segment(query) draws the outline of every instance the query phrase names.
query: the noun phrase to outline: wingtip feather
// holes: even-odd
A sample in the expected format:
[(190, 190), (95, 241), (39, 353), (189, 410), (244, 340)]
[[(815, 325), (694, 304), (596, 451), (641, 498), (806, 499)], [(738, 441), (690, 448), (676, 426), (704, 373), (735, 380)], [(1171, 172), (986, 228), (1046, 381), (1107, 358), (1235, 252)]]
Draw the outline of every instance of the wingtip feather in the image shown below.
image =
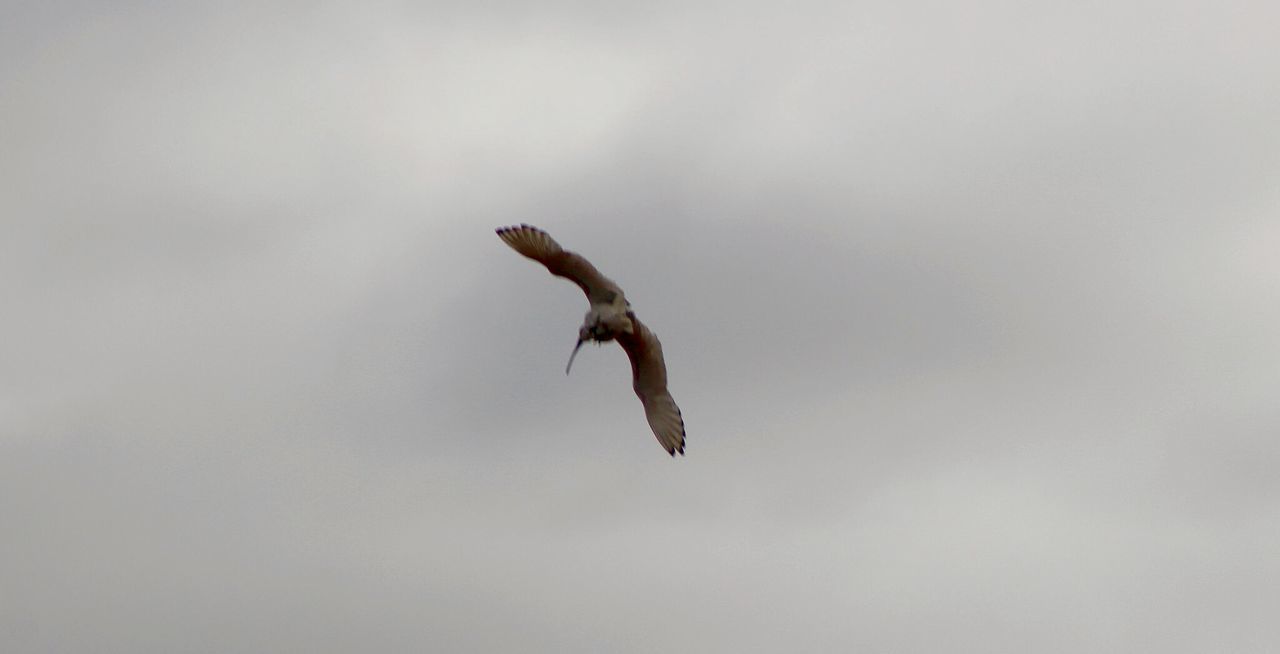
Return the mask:
[(562, 248), (547, 232), (531, 225), (523, 223), (518, 225), (495, 228), (495, 233), (512, 248), (524, 256), (541, 261), (547, 257), (561, 252)]

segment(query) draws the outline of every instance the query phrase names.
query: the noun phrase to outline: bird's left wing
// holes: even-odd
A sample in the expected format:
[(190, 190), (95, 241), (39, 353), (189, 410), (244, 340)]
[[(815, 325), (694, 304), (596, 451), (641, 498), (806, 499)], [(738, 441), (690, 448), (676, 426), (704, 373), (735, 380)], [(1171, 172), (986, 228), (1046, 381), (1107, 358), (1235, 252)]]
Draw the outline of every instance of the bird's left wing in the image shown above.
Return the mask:
[(627, 313), (633, 324), (632, 333), (618, 333), (616, 339), (626, 352), (633, 370), (633, 389), (643, 404), (647, 420), (661, 445), (673, 456), (678, 452), (683, 456), (685, 444), (685, 428), (680, 410), (667, 388), (666, 368), (660, 343), (656, 335), (640, 322), (631, 311)]
[(521, 254), (542, 264), (554, 275), (569, 279), (582, 289), (591, 304), (611, 304), (623, 299), (624, 293), (614, 282), (603, 275), (586, 259), (577, 253), (565, 250), (546, 232), (530, 225), (523, 224), (518, 226), (504, 227), (496, 229), (497, 235), (512, 248)]

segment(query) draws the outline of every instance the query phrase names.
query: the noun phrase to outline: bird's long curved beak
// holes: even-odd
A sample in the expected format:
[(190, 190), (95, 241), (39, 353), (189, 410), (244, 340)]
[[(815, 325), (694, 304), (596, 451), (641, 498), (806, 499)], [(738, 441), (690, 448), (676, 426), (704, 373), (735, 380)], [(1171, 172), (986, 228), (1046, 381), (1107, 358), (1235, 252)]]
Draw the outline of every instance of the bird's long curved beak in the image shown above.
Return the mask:
[(566, 375), (568, 375), (573, 361), (582, 344), (586, 341), (580, 337), (569, 359), (568, 363), (566, 367)]

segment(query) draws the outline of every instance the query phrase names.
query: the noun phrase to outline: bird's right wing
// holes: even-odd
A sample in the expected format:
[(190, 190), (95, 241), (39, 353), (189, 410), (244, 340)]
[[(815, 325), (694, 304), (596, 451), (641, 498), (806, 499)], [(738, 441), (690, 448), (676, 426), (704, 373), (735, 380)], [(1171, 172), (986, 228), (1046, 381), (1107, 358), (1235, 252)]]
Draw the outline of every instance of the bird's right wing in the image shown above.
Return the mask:
[(599, 272), (592, 264), (579, 254), (565, 250), (543, 230), (526, 224), (499, 228), (495, 231), (501, 239), (519, 253), (544, 265), (554, 275), (566, 278), (578, 285), (585, 293), (590, 303), (595, 304), (601, 303), (610, 304), (623, 296), (621, 289), (612, 281)]
[(633, 324), (632, 333), (619, 333), (615, 338), (626, 352), (632, 365), (633, 375), (633, 389), (643, 404), (647, 420), (660, 443), (673, 457), (677, 451), (684, 455), (685, 439), (685, 428), (680, 410), (667, 389), (666, 367), (660, 343), (656, 335), (641, 323), (632, 312), (627, 313)]
[(641, 397), (647, 420), (660, 443), (673, 457), (677, 451), (684, 456), (685, 440), (685, 429), (681, 413), (672, 396), (665, 390), (658, 394)]

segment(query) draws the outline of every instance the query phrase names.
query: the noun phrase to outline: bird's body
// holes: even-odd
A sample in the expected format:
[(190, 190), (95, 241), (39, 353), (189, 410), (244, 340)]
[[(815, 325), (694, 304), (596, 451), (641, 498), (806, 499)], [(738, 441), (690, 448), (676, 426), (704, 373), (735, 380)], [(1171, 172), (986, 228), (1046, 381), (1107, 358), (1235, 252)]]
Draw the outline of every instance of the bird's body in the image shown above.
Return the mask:
[(684, 453), (685, 431), (680, 411), (667, 389), (667, 376), (661, 345), (655, 334), (639, 321), (621, 289), (580, 255), (563, 249), (545, 232), (527, 224), (496, 229), (500, 238), (519, 253), (545, 265), (553, 275), (564, 277), (578, 285), (586, 294), (590, 307), (579, 330), (578, 342), (569, 361), (570, 367), (580, 345), (589, 340), (599, 343), (616, 340), (628, 355), (633, 373), (633, 389), (643, 404), (647, 419), (656, 437), (669, 454)]
[(584, 317), (583, 327), (591, 332), (592, 340), (601, 341), (613, 340), (618, 334), (633, 332), (633, 319), (629, 316), (630, 312), (628, 306), (619, 306), (615, 304), (601, 304), (592, 306)]

